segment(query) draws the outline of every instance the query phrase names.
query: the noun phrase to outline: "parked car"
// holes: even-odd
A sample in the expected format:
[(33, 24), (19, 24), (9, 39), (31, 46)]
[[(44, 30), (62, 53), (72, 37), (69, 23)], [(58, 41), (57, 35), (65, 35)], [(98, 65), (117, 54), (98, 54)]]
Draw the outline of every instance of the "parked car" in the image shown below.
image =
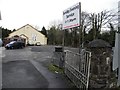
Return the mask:
[(25, 43), (20, 41), (11, 41), (10, 43), (6, 44), (5, 48), (8, 49), (17, 49), (25, 47)]
[(41, 44), (42, 43), (38, 42), (34, 45), (39, 46), (41, 46)]

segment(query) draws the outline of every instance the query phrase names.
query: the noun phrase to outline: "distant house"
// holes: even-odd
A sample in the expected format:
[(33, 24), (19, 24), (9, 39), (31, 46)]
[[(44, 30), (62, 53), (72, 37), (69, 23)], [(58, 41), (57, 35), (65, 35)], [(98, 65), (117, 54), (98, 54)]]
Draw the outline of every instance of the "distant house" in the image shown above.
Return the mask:
[[(28, 24), (18, 29), (12, 33), (10, 34), (9, 35), (7, 38), (13, 38), (14, 36), (18, 36), (24, 39), (26, 40), (24, 40), (26, 44), (34, 45), (38, 43), (42, 45), (46, 45), (47, 43), (47, 37), (44, 36), (46, 35), (44, 35), (32, 26)], [(15, 39), (16, 42), (18, 39)]]

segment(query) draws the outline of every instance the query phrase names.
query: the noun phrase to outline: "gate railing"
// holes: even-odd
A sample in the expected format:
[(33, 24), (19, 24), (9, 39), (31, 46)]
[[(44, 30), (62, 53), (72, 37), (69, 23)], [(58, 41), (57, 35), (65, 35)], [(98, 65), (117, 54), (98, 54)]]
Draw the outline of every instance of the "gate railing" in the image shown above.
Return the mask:
[(66, 50), (65, 53), (66, 51), (65, 60), (65, 73), (77, 87), (81, 89), (86, 90), (88, 89), (89, 81), (90, 68), (91, 58), (91, 52), (84, 50), (79, 54), (80, 53), (71, 52), (73, 51)]

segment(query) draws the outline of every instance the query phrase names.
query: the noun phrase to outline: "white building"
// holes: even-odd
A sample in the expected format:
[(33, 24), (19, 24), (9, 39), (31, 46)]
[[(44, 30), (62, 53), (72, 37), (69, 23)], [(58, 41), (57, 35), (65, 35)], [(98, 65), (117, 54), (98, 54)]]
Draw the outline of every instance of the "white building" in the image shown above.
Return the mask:
[(46, 45), (47, 43), (47, 37), (44, 36), (46, 35), (44, 35), (32, 26), (28, 24), (20, 28), (13, 32), (14, 33), (9, 34), (8, 38), (11, 38), (17, 35), (18, 36), (24, 38), (27, 45), (28, 43), (31, 44), (37, 44), (38, 43), (42, 45)]

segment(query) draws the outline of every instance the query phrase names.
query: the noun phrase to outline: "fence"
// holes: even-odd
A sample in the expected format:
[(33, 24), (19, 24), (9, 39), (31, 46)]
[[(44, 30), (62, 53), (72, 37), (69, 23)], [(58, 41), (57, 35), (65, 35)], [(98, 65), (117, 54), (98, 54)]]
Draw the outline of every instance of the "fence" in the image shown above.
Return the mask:
[(86, 90), (88, 89), (89, 80), (90, 68), (91, 56), (91, 52), (89, 52), (84, 50), (80, 53), (82, 54), (75, 53), (71, 51), (67, 50), (64, 52), (66, 52), (65, 59), (65, 73), (77, 87), (81, 89)]

